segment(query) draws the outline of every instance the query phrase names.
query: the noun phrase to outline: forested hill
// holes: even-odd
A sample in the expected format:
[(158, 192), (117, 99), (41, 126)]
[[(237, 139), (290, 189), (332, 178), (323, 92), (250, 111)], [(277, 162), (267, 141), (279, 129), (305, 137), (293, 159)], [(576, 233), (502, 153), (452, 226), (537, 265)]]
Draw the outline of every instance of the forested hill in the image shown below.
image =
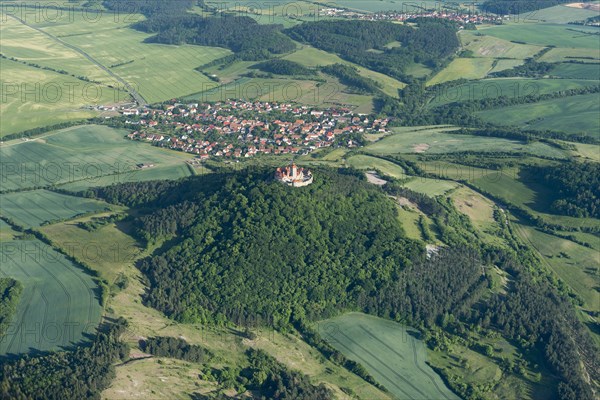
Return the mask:
[[(333, 315), (343, 310), (356, 308), (356, 300), (362, 292), (370, 293), (385, 282), (397, 279), (401, 271), (414, 261), (424, 258), (424, 248), (421, 244), (406, 238), (398, 222), (395, 204), (381, 190), (352, 175), (346, 175), (327, 170), (320, 170), (315, 173), (315, 183), (305, 188), (292, 188), (273, 181), (272, 171), (224, 176), (221, 183), (203, 181), (202, 177), (193, 178), (167, 190), (170, 196), (179, 191), (184, 194), (177, 200), (166, 200), (169, 205), (139, 219), (140, 234), (150, 241), (170, 238), (178, 232), (177, 243), (170, 249), (143, 261), (140, 267), (149, 279), (151, 288), (146, 299), (148, 303), (177, 320), (218, 323), (227, 320), (239, 323), (266, 315), (274, 317), (273, 325), (286, 324), (293, 319), (317, 319)], [(129, 197), (115, 194), (115, 189), (132, 194), (131, 184), (110, 188), (111, 194), (101, 191), (96, 194), (128, 203)]]
[[(458, 49), (459, 44), (456, 25), (450, 21), (435, 19), (428, 19), (422, 18), (417, 21), (418, 27), (396, 24), (384, 21), (363, 21), (351, 20), (321, 21), (300, 24), (285, 31), (293, 39), (306, 43), (326, 51), (335, 53), (347, 60), (399, 79), (407, 78), (404, 73), (405, 69), (415, 62), (422, 63), (435, 67), (443, 63), (445, 59)], [(399, 42), (400, 46), (386, 46), (393, 42)]]
[(226, 16), (205, 18), (195, 14), (177, 13), (173, 14), (160, 14), (134, 25), (135, 28), (148, 33), (156, 33), (148, 41), (167, 44), (193, 44), (207, 46), (216, 46), (229, 48), (245, 60), (257, 60), (268, 58), (270, 54), (281, 54), (292, 50), (296, 47), (291, 40), (280, 32), (284, 27), (280, 25), (270, 25), (258, 24), (253, 18), (242, 16)]

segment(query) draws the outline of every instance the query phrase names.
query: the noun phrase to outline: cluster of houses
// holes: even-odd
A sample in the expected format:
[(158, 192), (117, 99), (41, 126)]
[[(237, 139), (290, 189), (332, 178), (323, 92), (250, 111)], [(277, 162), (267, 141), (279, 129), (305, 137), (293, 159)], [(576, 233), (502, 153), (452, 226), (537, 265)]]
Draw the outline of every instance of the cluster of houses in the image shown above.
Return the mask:
[(207, 159), (211, 157), (227, 157), (231, 158), (250, 157), (260, 154), (307, 154), (316, 149), (331, 146), (335, 144), (350, 147), (358, 146), (356, 138), (365, 133), (387, 133), (388, 118), (376, 119), (363, 114), (354, 114), (350, 109), (342, 108), (317, 109), (301, 105), (269, 102), (226, 101), (215, 103), (170, 104), (161, 108), (129, 108), (120, 110), (126, 122), (136, 130), (126, 136), (132, 140), (147, 141), (159, 146), (195, 154), (201, 159)]
[(458, 22), (460, 24), (497, 24), (508, 18), (508, 16), (501, 16), (484, 13), (458, 12), (436, 10), (434, 11), (386, 11), (370, 13), (359, 12), (346, 9), (336, 8), (325, 8), (320, 10), (321, 16), (340, 18), (365, 20), (374, 21), (397, 21), (401, 22), (417, 18), (435, 18), (446, 19)]

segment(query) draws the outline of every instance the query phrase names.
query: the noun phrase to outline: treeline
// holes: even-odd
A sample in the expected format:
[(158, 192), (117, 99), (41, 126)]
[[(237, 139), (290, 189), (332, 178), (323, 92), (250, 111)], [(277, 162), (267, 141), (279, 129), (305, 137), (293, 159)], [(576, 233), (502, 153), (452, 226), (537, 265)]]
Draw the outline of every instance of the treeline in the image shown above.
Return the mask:
[(224, 15), (220, 17), (212, 17), (206, 18), (193, 14), (180, 14), (170, 15), (158, 15), (133, 25), (134, 29), (156, 34), (146, 40), (152, 42), (168, 44), (190, 44), (230, 48), (240, 58), (244, 60), (259, 60), (270, 58), (272, 54), (286, 53), (295, 49), (295, 44), (288, 37), (281, 33), (283, 25), (270, 25), (258, 24), (254, 19), (244, 16), (240, 17)]
[(534, 77), (532, 78), (542, 77), (549, 74), (552, 69), (556, 67), (556, 64), (549, 63), (545, 62), (538, 62), (532, 59), (528, 59), (524, 64), (517, 66), (513, 68), (500, 71), (488, 74), (489, 76), (496, 77)]
[(0, 278), (0, 340), (4, 335), (15, 313), (18, 302), (23, 289), (22, 283), (10, 278)]
[(126, 328), (127, 323), (124, 319), (120, 318), (98, 333), (91, 345), (78, 347), (75, 351), (60, 351), (41, 356), (25, 356), (14, 360), (10, 359), (4, 360), (0, 364), (0, 398), (7, 399), (40, 399), (63, 400), (100, 399), (100, 393), (109, 386), (115, 375), (114, 362), (128, 358), (129, 346), (118, 339)]
[[(251, 348), (246, 351), (249, 366), (243, 368), (235, 367), (225, 367), (218, 369), (206, 367), (201, 375), (202, 379), (218, 382), (221, 388), (235, 388), (239, 394), (247, 390), (252, 392), (252, 398), (261, 400), (272, 399), (324, 400), (334, 399), (333, 394), (324, 384), (313, 385), (307, 376), (299, 372), (287, 369), (285, 365), (281, 363), (264, 351)], [(195, 393), (193, 398), (202, 399), (225, 399), (230, 398), (219, 393), (199, 394)]]
[(183, 339), (171, 337), (152, 337), (140, 341), (140, 348), (147, 353), (157, 356), (174, 358), (187, 361), (199, 363), (204, 363), (209, 361), (215, 356), (207, 349), (198, 345), (191, 345)]
[(298, 75), (315, 75), (315, 71), (304, 66), (298, 63), (292, 61), (281, 59), (275, 59), (271, 60), (268, 60), (252, 66), (264, 72), (281, 75), (287, 75), (291, 76)]
[[(346, 60), (404, 81), (413, 80), (405, 74), (406, 68), (415, 62), (427, 64), (432, 67), (436, 67), (457, 50), (459, 45), (455, 26), (441, 20), (427, 18), (419, 21), (418, 28), (382, 21), (333, 20), (304, 23), (290, 28), (285, 31), (291, 38), (329, 52), (336, 53)], [(385, 46), (394, 41), (400, 42), (402, 46), (390, 48)]]
[(358, 92), (359, 93), (377, 93), (382, 86), (379, 82), (377, 82), (372, 79), (359, 75), (357, 68), (343, 64), (338, 63), (330, 65), (321, 68), (321, 71), (330, 75), (337, 77), (341, 83)]
[(542, 183), (548, 187), (553, 188), (556, 198), (551, 205), (552, 212), (582, 218), (591, 217), (600, 218), (600, 169), (597, 164), (589, 162), (567, 162), (556, 166), (531, 166), (527, 168), (528, 172), (533, 176), (540, 179)]
[[(516, 14), (520, 14), (534, 11), (566, 3), (570, 3), (570, 0), (537, 0), (533, 1), (529, 0), (488, 0), (483, 3), (482, 8), (485, 11), (501, 15)], [(528, 19), (536, 19), (535, 14), (532, 14)]]
[(156, 0), (135, 0), (131, 1), (113, 0), (104, 0), (103, 5), (108, 9), (117, 13), (136, 14), (142, 14), (148, 17), (159, 15), (178, 15), (183, 14), (188, 10), (194, 6), (197, 2), (193, 0), (178, 0), (174, 1)]

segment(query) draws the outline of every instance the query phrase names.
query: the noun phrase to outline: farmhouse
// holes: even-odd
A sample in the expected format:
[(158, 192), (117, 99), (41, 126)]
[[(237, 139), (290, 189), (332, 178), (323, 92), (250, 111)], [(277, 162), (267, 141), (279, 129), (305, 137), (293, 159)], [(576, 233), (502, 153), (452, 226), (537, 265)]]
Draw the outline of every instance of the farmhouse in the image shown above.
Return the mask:
[(296, 187), (300, 187), (309, 185), (313, 182), (313, 178), (312, 173), (308, 170), (304, 170), (304, 168), (298, 168), (293, 162), (290, 165), (283, 168), (277, 168), (275, 175), (275, 179), (290, 186)]

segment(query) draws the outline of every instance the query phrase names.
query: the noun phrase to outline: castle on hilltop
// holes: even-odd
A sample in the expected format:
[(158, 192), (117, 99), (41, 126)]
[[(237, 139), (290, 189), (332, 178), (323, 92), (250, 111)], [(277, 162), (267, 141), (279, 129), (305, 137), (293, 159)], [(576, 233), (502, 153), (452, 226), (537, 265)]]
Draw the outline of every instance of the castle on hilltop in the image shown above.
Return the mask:
[(313, 181), (313, 176), (309, 169), (305, 169), (301, 167), (299, 169), (293, 161), (290, 165), (283, 168), (279, 167), (275, 173), (275, 179), (290, 186), (296, 187), (300, 187), (310, 185)]

